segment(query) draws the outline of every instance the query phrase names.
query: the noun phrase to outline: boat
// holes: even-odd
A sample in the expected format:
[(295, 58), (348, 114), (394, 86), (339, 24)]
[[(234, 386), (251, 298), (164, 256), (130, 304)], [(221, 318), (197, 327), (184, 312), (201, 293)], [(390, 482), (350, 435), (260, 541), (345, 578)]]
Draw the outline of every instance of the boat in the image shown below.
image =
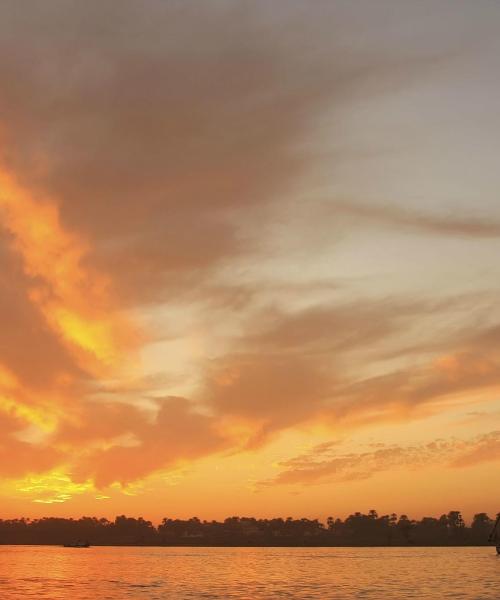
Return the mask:
[(87, 541), (81, 541), (77, 540), (76, 542), (64, 544), (63, 547), (68, 548), (89, 548), (91, 544)]
[(490, 534), (488, 540), (490, 542), (495, 542), (497, 555), (500, 555), (500, 535), (499, 531), (500, 517), (500, 512), (497, 516), (497, 517), (496, 521)]

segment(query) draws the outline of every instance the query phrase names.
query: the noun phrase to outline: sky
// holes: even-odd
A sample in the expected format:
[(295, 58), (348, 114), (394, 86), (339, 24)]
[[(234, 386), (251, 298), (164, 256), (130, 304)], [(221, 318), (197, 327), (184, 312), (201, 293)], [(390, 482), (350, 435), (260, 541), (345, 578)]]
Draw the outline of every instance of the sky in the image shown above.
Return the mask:
[(460, 509), (468, 519), (477, 511), (500, 511), (500, 199), (500, 78), (500, 4), (492, 0), (343, 0), (323, 1), (61, 0), (27, 3), (5, 0), (0, 11), (0, 517), (140, 515), (158, 522), (164, 517), (219, 519), (233, 515), (327, 518), (373, 509), (420, 517)]

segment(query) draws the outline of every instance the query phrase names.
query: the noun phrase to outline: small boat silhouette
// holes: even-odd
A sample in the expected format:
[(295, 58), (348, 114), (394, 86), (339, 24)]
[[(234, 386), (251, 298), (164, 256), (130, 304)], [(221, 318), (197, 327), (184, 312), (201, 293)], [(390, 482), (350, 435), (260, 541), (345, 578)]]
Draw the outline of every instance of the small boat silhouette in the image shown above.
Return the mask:
[(64, 544), (64, 547), (71, 548), (89, 548), (91, 544), (87, 541), (83, 541), (77, 540), (76, 542)]
[(500, 535), (499, 531), (500, 517), (500, 513), (499, 513), (496, 520), (488, 539), (489, 542), (494, 542), (496, 546), (496, 550), (498, 555), (500, 555)]

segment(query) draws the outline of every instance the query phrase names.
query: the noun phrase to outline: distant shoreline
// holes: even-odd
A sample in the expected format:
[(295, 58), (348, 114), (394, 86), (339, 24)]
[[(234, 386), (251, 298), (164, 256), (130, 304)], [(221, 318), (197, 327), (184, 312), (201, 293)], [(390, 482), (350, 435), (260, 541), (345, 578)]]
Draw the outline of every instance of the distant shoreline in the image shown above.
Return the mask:
[(124, 515), (118, 516), (112, 521), (97, 517), (22, 519), (0, 520), (0, 545), (40, 545), (89, 544), (93, 546), (144, 547), (345, 547), (456, 547), (487, 546), (498, 538), (494, 529), (496, 522), (485, 513), (477, 513), (469, 526), (465, 523), (459, 511), (451, 511), (437, 518), (425, 517), (418, 521), (410, 519), (407, 515), (379, 515), (374, 509), (367, 514), (357, 512), (344, 519), (329, 517), (324, 523), (316, 519), (271, 518), (267, 519), (233, 516), (221, 521), (202, 521), (196, 517), (187, 520), (166, 518), (157, 526), (141, 517), (131, 518)]
[[(376, 545), (358, 544), (344, 545), (304, 544), (300, 545), (284, 544), (271, 544), (241, 545), (221, 544), (217, 545), (213, 544), (172, 544), (168, 545), (164, 544), (91, 544), (90, 548), (83, 549), (114, 547), (112, 548), (243, 548), (347, 548), (470, 548), (495, 547), (495, 544), (489, 543), (477, 543), (475, 544), (443, 544), (425, 545), (409, 544), (405, 545), (401, 544), (397, 545)], [(21, 547), (63, 547), (63, 544), (51, 543), (41, 543), (37, 544), (31, 543), (6, 543), (0, 542), (0, 547), (12, 546)]]

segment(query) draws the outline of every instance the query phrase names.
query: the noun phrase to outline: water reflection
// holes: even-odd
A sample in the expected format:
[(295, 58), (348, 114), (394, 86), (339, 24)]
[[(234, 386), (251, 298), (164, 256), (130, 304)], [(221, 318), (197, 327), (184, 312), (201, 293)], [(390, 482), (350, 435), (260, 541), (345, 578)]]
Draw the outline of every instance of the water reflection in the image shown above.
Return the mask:
[(428, 599), (459, 598), (467, 600), (497, 600), (500, 596), (500, 560), (490, 548), (206, 548), (116, 548), (96, 547), (88, 549), (30, 546), (0, 546), (0, 582), (2, 599), (41, 598), (64, 600), (143, 598), (154, 599), (224, 599), (247, 600), (279, 598), (309, 599), (343, 599), (347, 598), (384, 599), (423, 598)]

